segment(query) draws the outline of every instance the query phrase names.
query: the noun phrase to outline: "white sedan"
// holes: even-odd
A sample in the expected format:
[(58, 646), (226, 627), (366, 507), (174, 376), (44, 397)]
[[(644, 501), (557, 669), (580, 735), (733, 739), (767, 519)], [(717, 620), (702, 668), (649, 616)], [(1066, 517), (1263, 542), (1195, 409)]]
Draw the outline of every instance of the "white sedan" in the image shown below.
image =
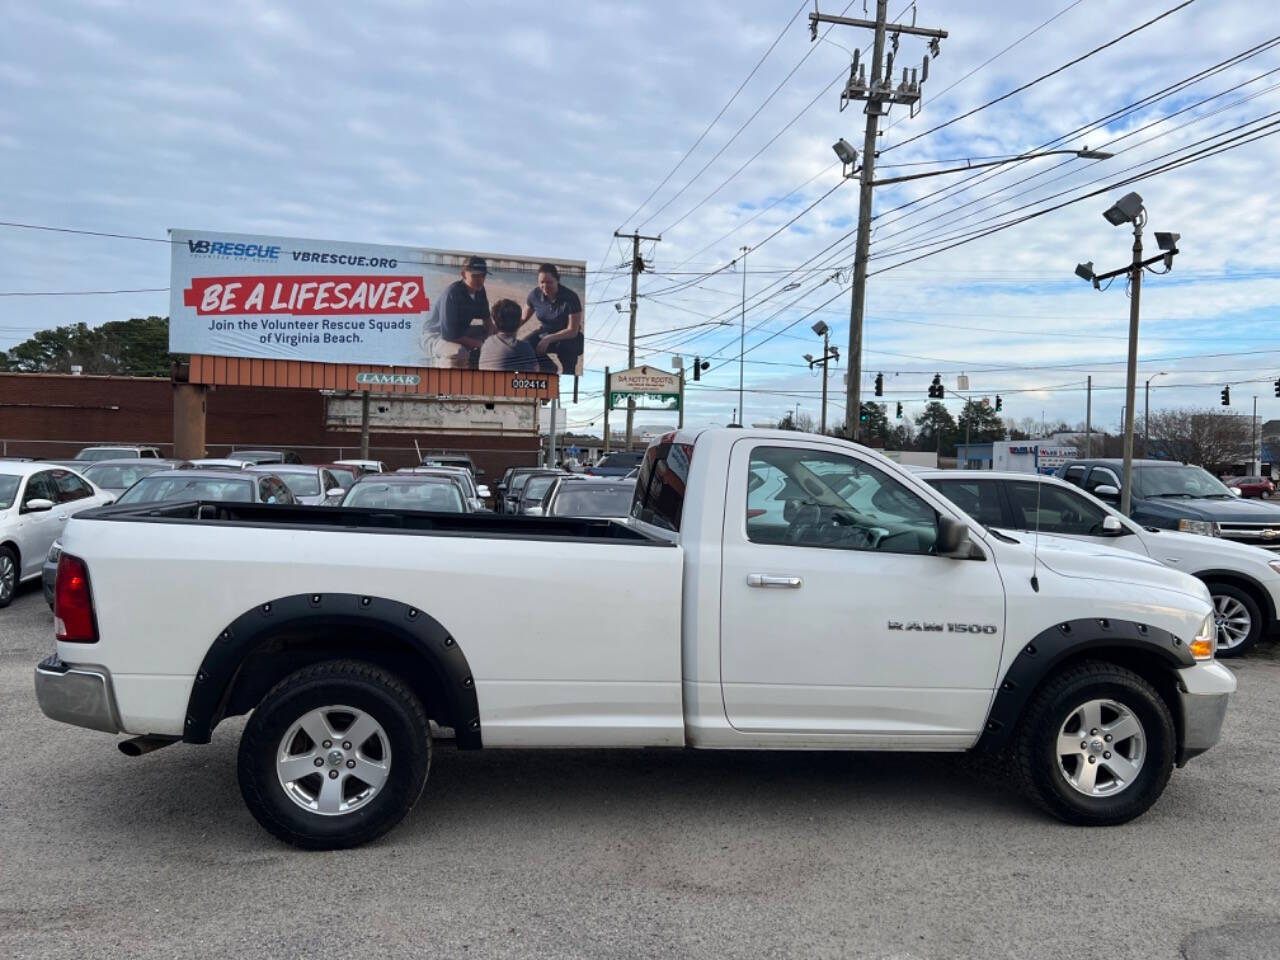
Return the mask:
[(78, 512), (114, 502), (114, 496), (99, 489), (74, 470), (41, 462), (1, 462), (0, 467), (0, 608), (10, 603), (20, 582), (40, 576), (43, 564), (52, 544), (60, 535), (69, 517)]

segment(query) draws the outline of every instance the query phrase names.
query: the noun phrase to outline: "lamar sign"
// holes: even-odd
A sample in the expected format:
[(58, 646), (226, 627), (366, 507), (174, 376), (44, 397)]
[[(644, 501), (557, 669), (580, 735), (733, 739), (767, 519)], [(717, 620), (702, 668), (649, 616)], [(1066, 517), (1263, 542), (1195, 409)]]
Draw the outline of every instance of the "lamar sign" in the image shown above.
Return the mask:
[(608, 388), (609, 409), (618, 409), (626, 406), (629, 399), (653, 402), (660, 406), (635, 406), (636, 410), (679, 410), (681, 402), (681, 380), (679, 375), (647, 366), (643, 366), (610, 374)]
[(356, 383), (362, 385), (402, 385), (417, 386), (421, 381), (421, 377), (416, 374), (394, 374), (371, 372), (361, 372), (356, 374)]

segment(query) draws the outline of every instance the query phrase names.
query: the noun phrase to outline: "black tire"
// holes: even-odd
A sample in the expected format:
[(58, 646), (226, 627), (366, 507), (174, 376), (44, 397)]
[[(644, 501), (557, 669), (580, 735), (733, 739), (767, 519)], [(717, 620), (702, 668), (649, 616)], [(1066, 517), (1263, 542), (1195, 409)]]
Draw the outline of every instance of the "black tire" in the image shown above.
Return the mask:
[(1261, 638), (1263, 631), (1263, 615), (1256, 601), (1249, 593), (1233, 585), (1219, 582), (1207, 582), (1207, 586), (1213, 599), (1215, 607), (1215, 616), (1219, 611), (1219, 598), (1228, 598), (1237, 602), (1245, 608), (1250, 618), (1250, 629), (1245, 638), (1234, 646), (1223, 646), (1224, 633), (1220, 628), (1218, 636), (1218, 646), (1216, 654), (1217, 658), (1230, 658), (1240, 656), (1248, 652)]
[[(1141, 815), (1160, 797), (1171, 775), (1176, 749), (1176, 732), (1169, 708), (1153, 686), (1134, 672), (1104, 661), (1081, 661), (1049, 680), (1033, 697), (1016, 732), (1012, 753), (1012, 770), (1024, 792), (1035, 804), (1058, 819), (1074, 825), (1107, 826), (1125, 823)], [(1072, 786), (1057, 754), (1058, 736), (1064, 724), (1081, 705), (1092, 700), (1110, 700), (1124, 707), (1140, 722), (1145, 743), (1142, 762), (1134, 779), (1110, 796), (1087, 796)]]
[(1260, 497), (1263, 499), (1270, 499), (1272, 495), (1270, 491), (1263, 489), (1260, 493)]
[[(428, 721), (422, 705), (409, 688), (383, 669), (360, 661), (329, 661), (296, 671), (270, 690), (252, 714), (241, 738), (238, 759), (238, 777), (242, 795), (251, 813), (264, 828), (286, 843), (308, 850), (342, 849), (360, 845), (387, 833), (405, 817), (423, 792), (430, 765), (432, 748)], [(306, 810), (288, 794), (277, 772), (277, 752), (290, 729), (311, 711), (340, 704), (364, 712), (379, 725), (389, 744), (390, 755), (386, 779), (365, 805), (344, 813), (326, 815)], [(322, 787), (329, 768), (322, 766), (315, 783)], [(344, 763), (338, 761), (336, 772), (342, 773)]]
[[(0, 545), (0, 577), (6, 577), (0, 584), (0, 608), (4, 608), (10, 605), (16, 593), (20, 580), (20, 569), (17, 554), (9, 547)], [(7, 575), (5, 571), (12, 571)]]

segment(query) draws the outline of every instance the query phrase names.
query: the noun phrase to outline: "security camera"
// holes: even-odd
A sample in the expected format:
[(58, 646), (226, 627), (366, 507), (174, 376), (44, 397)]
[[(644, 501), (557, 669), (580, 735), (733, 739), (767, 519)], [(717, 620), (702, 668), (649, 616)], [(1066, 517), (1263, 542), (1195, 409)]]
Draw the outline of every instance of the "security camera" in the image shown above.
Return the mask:
[(1180, 233), (1155, 231), (1154, 235), (1158, 246), (1163, 251), (1171, 252), (1175, 250), (1180, 237)]
[(1103, 214), (1107, 221), (1116, 226), (1120, 226), (1126, 223), (1135, 222), (1143, 212), (1143, 201), (1140, 195), (1134, 191), (1125, 195)]
[(1075, 270), (1075, 274), (1082, 279), (1091, 282), (1094, 278), (1093, 261), (1088, 262), (1078, 264)]

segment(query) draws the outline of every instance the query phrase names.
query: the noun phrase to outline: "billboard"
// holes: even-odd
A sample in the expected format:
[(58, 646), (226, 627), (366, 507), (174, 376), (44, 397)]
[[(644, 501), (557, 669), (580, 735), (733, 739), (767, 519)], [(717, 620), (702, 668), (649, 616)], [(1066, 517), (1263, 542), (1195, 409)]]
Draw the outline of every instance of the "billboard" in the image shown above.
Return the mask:
[(171, 229), (171, 258), (169, 350), (176, 353), (385, 366), (497, 370), (531, 374), (581, 374), (586, 262), (408, 247)]
[[(636, 402), (638, 410), (680, 410), (681, 380), (679, 374), (667, 372), (655, 367), (642, 366), (610, 374), (608, 378), (608, 405), (610, 410), (626, 407), (629, 399)], [(643, 406), (644, 403), (655, 403), (659, 406)]]

